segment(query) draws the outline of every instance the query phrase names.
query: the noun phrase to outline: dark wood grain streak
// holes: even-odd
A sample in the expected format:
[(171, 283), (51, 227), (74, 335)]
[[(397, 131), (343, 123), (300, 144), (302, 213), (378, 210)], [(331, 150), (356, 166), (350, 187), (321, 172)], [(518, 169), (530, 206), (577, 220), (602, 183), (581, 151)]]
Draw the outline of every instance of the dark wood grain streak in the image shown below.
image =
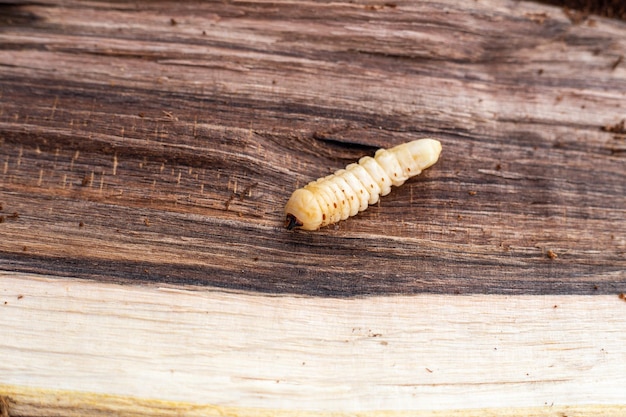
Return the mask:
[[(604, 294), (626, 291), (626, 142), (623, 134), (605, 129), (625, 119), (626, 69), (614, 62), (626, 53), (626, 23), (597, 18), (593, 24), (573, 24), (560, 10), (523, 2), (494, 1), (483, 4), (397, 2), (396, 6), (348, 3), (194, 2), (102, 3), (66, 2), (0, 6), (0, 133), (0, 269), (138, 284), (167, 284), (334, 297), (413, 293)], [(295, 188), (340, 168), (375, 149), (430, 135), (443, 141), (441, 162), (354, 218), (314, 233), (289, 232), (282, 228), (282, 207)]]

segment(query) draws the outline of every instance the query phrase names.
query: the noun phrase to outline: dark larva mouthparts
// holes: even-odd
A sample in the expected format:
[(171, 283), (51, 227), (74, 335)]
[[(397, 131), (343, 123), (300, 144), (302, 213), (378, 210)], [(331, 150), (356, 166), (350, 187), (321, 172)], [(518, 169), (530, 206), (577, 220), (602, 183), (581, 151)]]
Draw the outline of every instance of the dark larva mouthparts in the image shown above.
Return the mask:
[(355, 215), (378, 201), (379, 196), (387, 195), (393, 186), (400, 186), (409, 178), (417, 175), (437, 162), (442, 149), (441, 142), (427, 138), (405, 143), (389, 149), (379, 149), (373, 158), (367, 156), (341, 170), (312, 182), (294, 192), (285, 207), (286, 220), (285, 224), (288, 229), (299, 228), (306, 230), (315, 230)]

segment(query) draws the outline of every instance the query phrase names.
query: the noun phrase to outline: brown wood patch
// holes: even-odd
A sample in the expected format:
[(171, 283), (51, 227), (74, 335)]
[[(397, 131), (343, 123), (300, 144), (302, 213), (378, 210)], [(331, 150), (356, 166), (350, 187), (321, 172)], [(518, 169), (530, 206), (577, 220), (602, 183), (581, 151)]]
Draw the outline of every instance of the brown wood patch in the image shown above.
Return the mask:
[[(481, 5), (395, 3), (391, 5), (342, 3), (293, 5), (262, 2), (170, 5), (156, 2), (143, 5), (71, 2), (43, 4), (3, 7), (0, 42), (0, 269), (133, 283), (162, 283), (338, 297), (393, 293), (619, 293), (626, 285), (626, 143), (621, 133), (605, 128), (623, 123), (626, 71), (614, 62), (626, 54), (624, 23), (598, 18), (592, 24), (573, 24), (560, 9), (507, 1), (499, 8)], [(355, 218), (317, 232), (289, 232), (283, 229), (283, 206), (293, 189), (381, 148), (421, 137), (436, 137), (444, 144), (440, 162)]]

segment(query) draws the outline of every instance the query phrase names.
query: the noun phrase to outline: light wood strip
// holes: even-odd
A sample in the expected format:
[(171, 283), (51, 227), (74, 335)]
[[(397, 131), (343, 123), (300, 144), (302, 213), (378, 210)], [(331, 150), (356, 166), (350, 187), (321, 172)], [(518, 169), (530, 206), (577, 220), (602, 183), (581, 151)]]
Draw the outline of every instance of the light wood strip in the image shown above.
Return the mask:
[(242, 293), (127, 286), (3, 272), (0, 276), (0, 310), (4, 335), (0, 341), (0, 382), (10, 387), (28, 387), (221, 406), (295, 411), (346, 412), (389, 410), (434, 410), (625, 404), (626, 366), (623, 347), (626, 343), (626, 303), (617, 296), (513, 296), (493, 295), (459, 296), (421, 294), (413, 296), (331, 299), (284, 296), (271, 297)]

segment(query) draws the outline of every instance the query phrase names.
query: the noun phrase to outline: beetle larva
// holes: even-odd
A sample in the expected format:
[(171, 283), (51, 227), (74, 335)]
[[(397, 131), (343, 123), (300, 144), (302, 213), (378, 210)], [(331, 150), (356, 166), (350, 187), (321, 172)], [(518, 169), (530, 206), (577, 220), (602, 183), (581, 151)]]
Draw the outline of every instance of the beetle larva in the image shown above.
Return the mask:
[(405, 143), (389, 149), (379, 149), (373, 158), (367, 156), (332, 174), (312, 182), (294, 192), (285, 207), (285, 226), (290, 230), (297, 227), (307, 230), (315, 230), (355, 215), (378, 201), (380, 196), (388, 195), (392, 186), (400, 186), (409, 178), (417, 175), (437, 162), (441, 151), (441, 142), (427, 138)]

